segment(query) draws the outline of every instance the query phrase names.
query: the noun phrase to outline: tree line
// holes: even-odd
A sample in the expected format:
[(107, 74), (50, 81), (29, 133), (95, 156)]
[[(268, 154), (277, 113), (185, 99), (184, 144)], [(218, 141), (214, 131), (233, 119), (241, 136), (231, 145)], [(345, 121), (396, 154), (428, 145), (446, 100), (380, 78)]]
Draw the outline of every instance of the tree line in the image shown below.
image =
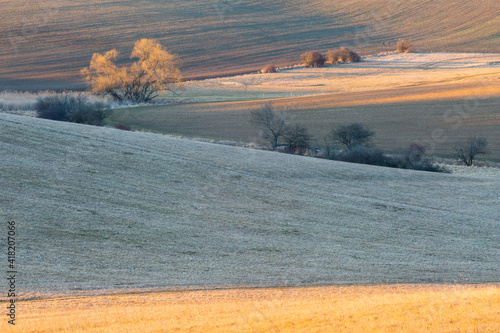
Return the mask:
[[(288, 153), (300, 154), (342, 161), (398, 168), (442, 172), (447, 169), (433, 163), (432, 159), (426, 156), (426, 148), (418, 143), (411, 143), (402, 153), (389, 155), (371, 144), (371, 140), (375, 133), (363, 124), (357, 122), (338, 126), (323, 138), (323, 145), (319, 144), (308, 131), (307, 127), (303, 124), (290, 122), (286, 115), (281, 112), (276, 111), (270, 103), (266, 103), (262, 108), (251, 111), (251, 123), (257, 126), (264, 140), (268, 142), (272, 150), (281, 150)], [(476, 136), (468, 138), (464, 141), (456, 142), (454, 146), (455, 156), (467, 166), (471, 166), (478, 155), (486, 153), (487, 140), (483, 137)]]

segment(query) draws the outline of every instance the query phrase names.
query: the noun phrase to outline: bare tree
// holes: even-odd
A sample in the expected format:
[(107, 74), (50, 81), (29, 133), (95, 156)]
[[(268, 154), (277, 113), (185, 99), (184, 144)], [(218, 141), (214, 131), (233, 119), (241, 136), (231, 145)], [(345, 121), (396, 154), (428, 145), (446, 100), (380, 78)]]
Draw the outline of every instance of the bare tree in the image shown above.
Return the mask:
[(487, 140), (483, 137), (469, 137), (467, 140), (455, 143), (455, 149), (456, 155), (465, 165), (470, 166), (473, 164), (473, 161), (476, 156), (477, 155), (486, 153)]
[(288, 125), (285, 130), (283, 137), (289, 151), (299, 153), (304, 154), (310, 146), (312, 139), (311, 135), (308, 132), (307, 128), (302, 124), (296, 124), (294, 125)]
[(181, 90), (181, 76), (177, 64), (176, 56), (166, 51), (156, 40), (148, 39), (141, 39), (136, 42), (130, 58), (138, 60), (129, 66), (118, 67), (116, 63), (118, 56), (118, 52), (114, 50), (109, 51), (102, 55), (98, 53), (93, 54), (89, 67), (82, 69), (81, 73), (85, 79), (92, 87), (92, 91), (109, 96), (118, 101), (148, 102), (157, 97), (160, 91), (167, 90), (175, 93)]
[(358, 123), (351, 123), (353, 124), (343, 125), (338, 127), (337, 129), (333, 130), (331, 136), (334, 141), (339, 143), (346, 147), (347, 149), (351, 149), (356, 146), (365, 144), (369, 142), (371, 138), (375, 133), (367, 128), (362, 124)]
[(287, 128), (287, 121), (286, 117), (282, 114), (276, 113), (270, 103), (266, 103), (264, 106), (257, 110), (251, 111), (251, 121), (262, 129), (263, 133), (265, 139), (269, 141), (275, 150), (278, 145), (279, 140), (285, 135)]

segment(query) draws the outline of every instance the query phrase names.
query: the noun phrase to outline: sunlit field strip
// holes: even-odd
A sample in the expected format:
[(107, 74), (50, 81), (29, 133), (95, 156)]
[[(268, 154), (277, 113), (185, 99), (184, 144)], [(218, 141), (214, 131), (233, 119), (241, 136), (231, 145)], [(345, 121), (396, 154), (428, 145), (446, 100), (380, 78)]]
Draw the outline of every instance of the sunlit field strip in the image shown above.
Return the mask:
[[(361, 114), (364, 123), (376, 131), (375, 144), (385, 149), (396, 150), (413, 142), (429, 141), (434, 130), (445, 131), (442, 141), (432, 143), (434, 153), (451, 156), (453, 149), (453, 144), (464, 136), (480, 134), (488, 137), (490, 144), (488, 158), (494, 160), (500, 159), (498, 147), (498, 127), (500, 120), (498, 113), (498, 96), (500, 96), (500, 86), (496, 84), (485, 86), (468, 84), (448, 85), (439, 85), (361, 92), (315, 95), (261, 100), (184, 104), (115, 110), (108, 120), (112, 124), (126, 124), (138, 129), (190, 136), (214, 138), (229, 140), (257, 141), (258, 129), (252, 126), (248, 126), (250, 110), (259, 108), (268, 100), (278, 111), (285, 111), (293, 121), (304, 123), (319, 141), (333, 129), (337, 124), (359, 121)], [(466, 117), (461, 120), (460, 115)]]
[(42, 299), (17, 302), (18, 316), (15, 331), (3, 320), (0, 325), (0, 331), (45, 332), (328, 332), (500, 332), (500, 285), (409, 285), (324, 287), (256, 289), (242, 289), (124, 294), (101, 296)]

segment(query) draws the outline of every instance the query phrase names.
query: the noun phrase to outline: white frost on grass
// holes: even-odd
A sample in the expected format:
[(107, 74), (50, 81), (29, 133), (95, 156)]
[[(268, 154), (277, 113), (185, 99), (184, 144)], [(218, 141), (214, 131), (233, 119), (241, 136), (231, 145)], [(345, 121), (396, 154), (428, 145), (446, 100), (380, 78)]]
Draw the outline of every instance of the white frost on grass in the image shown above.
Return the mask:
[(297, 285), (368, 283), (450, 283), (462, 276), (472, 283), (498, 281), (500, 274), (499, 259), (499, 177), (480, 178), (456, 174), (442, 174), (359, 165), (180, 139), (149, 133), (132, 132), (4, 114), (0, 114), (0, 219), (15, 220), (19, 229), (20, 265), (23, 276), (23, 293), (52, 292), (64, 293), (98, 289)]
[(363, 61), (367, 63), (372, 63), (381, 67), (393, 67), (395, 66), (408, 69), (413, 68), (423, 69), (427, 68), (442, 69), (462, 69), (483, 67), (494, 68), (500, 68), (500, 54), (494, 53), (453, 53), (449, 52), (435, 53), (429, 53), (425, 52), (417, 53), (408, 53), (390, 52), (364, 57)]
[(481, 178), (491, 178), (500, 179), (500, 168), (496, 167), (476, 166), (464, 166), (450, 165), (446, 165), (446, 168), (450, 169), (453, 174)]

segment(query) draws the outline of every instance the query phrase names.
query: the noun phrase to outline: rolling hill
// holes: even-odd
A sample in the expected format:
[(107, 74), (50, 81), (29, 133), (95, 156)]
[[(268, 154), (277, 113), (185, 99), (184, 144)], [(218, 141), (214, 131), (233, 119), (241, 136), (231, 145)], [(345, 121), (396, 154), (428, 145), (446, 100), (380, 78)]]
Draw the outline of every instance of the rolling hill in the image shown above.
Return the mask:
[(383, 0), (364, 0), (328, 1), (324, 0), (260, 1), (241, 0), (167, 1), (80, 1), (57, 0), (45, 2), (31, 1), (18, 2), (9, 0), (2, 1), (0, 15), (0, 79), (0, 89), (16, 90), (83, 89), (78, 70), (87, 65), (94, 52), (103, 52), (115, 48), (122, 52), (122, 60), (126, 61), (135, 41), (140, 38), (156, 38), (171, 51), (180, 55), (184, 76), (191, 78), (223, 75), (256, 70), (270, 62), (282, 65), (296, 63), (301, 53), (311, 49), (327, 50), (341, 46), (348, 46), (363, 54), (395, 49), (395, 43), (401, 38), (412, 39), (419, 50), (431, 51), (500, 52), (500, 6), (497, 1), (481, 0), (413, 0), (405, 1)]
[(499, 260), (499, 173), (483, 176), (431, 173), (366, 166), (185, 140), (151, 133), (131, 132), (4, 114), (0, 114), (0, 184), (1, 220), (16, 221), (18, 233), (17, 250), (22, 298), (47, 293), (73, 293), (104, 289), (261, 286), (386, 283), (446, 283), (461, 279), (473, 283), (498, 282), (500, 275)]

